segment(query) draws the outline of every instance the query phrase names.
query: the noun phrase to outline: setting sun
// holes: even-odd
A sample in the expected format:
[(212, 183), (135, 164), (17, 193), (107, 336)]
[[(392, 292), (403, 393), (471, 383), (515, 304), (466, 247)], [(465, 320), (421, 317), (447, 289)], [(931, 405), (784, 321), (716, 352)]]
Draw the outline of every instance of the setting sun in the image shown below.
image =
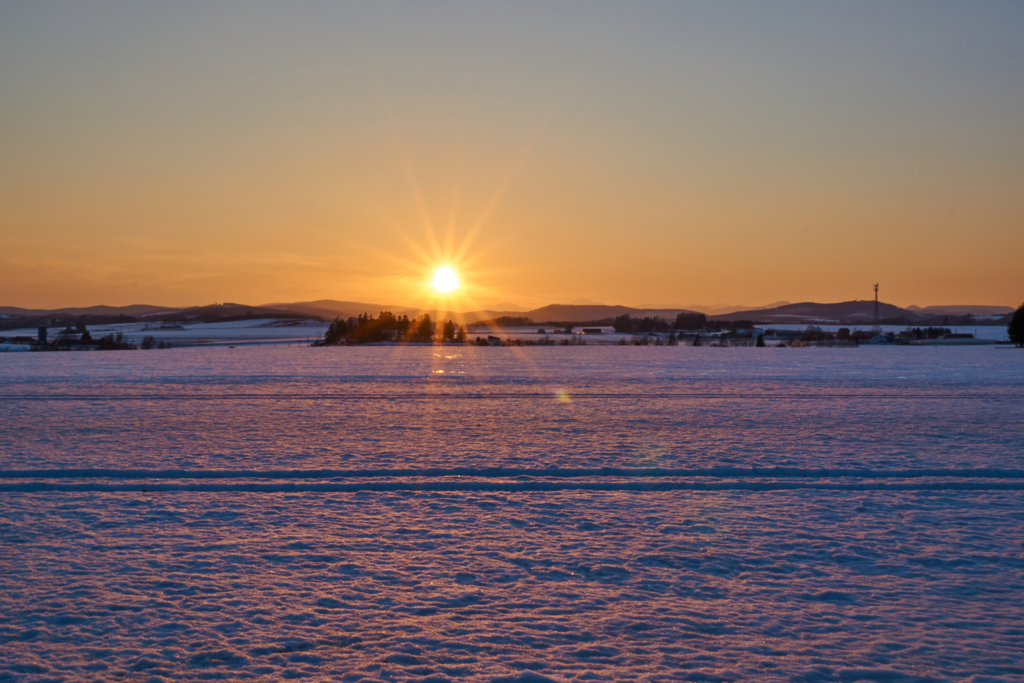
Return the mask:
[(437, 269), (434, 274), (432, 285), (438, 292), (447, 293), (459, 288), (459, 280), (457, 275), (452, 268), (446, 266)]

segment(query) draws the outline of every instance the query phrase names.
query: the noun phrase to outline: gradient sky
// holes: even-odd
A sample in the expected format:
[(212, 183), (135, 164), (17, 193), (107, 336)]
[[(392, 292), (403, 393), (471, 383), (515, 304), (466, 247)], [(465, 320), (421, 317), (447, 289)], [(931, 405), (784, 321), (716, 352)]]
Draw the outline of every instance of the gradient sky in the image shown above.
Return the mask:
[(511, 301), (530, 306), (585, 298), (634, 305), (866, 299), (879, 281), (883, 300), (898, 304), (1020, 304), (1024, 287), (1024, 2), (988, 2), (518, 2), (12, 2), (0, 0), (0, 304), (32, 307), (143, 303), (173, 305), (337, 299), (416, 305), (434, 268), (447, 260), (461, 272), (469, 305)]

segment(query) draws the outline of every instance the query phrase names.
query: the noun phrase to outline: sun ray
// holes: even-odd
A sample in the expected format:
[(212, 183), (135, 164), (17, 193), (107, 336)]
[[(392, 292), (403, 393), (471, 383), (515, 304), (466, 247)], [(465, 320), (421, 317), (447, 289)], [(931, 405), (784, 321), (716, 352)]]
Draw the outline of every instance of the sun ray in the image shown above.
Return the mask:
[(556, 105), (550, 109), (528, 142), (515, 158), (510, 168), (482, 210), (480, 215), (467, 233), (454, 257), (459, 260), (471, 247), (487, 222), (526, 163), (549, 125), (555, 114), (560, 107)]
[(392, 113), (389, 117), (391, 125), (394, 144), (399, 157), (401, 167), (406, 177), (428, 246), (437, 255), (441, 254), (442, 250), (432, 221), (410, 158), (404, 138), (401, 133), (396, 117)]
[(493, 263), (482, 269), (490, 253), (499, 248), (498, 244), (476, 245), (477, 240), (527, 164), (561, 108), (559, 98), (548, 107), (512, 159), (510, 165), (468, 229), (460, 235), (460, 221), (464, 207), (463, 186), (464, 146), (458, 143), (454, 152), (455, 166), (447, 215), (439, 224), (434, 222), (398, 118), (385, 91), (384, 104), (394, 150), (398, 158), (398, 164), (405, 179), (422, 234), (419, 238), (414, 237), (399, 220), (379, 206), (382, 222), (392, 226), (404, 245), (406, 256), (374, 249), (378, 258), (383, 257), (405, 275), (399, 279), (412, 285), (410, 294), (415, 303), (411, 306), (440, 320), (445, 316), (465, 325), (469, 320), (463, 313), (483, 309), (479, 298), (502, 295), (483, 283), (496, 272)]

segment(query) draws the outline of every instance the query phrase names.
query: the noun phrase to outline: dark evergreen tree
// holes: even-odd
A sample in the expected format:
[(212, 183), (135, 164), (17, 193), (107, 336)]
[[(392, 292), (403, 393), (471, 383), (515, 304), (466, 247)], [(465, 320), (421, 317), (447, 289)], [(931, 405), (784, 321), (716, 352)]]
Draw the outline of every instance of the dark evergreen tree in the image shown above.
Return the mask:
[(420, 318), (418, 318), (412, 333), (414, 341), (432, 341), (434, 336), (435, 327), (429, 315), (425, 314)]
[(532, 324), (532, 320), (528, 317), (522, 316), (500, 316), (492, 321), (495, 326), (502, 327), (527, 326)]
[(614, 330), (618, 333), (628, 333), (632, 332), (632, 322), (630, 317), (628, 314), (624, 314), (613, 319), (613, 324)]
[(675, 329), (682, 330), (697, 330), (705, 328), (707, 324), (707, 319), (705, 314), (701, 313), (690, 313), (684, 312), (678, 314), (674, 325)]
[(1019, 348), (1024, 348), (1024, 303), (1017, 308), (1010, 321), (1007, 327), (1008, 334), (1010, 341)]
[(341, 343), (344, 339), (349, 328), (348, 323), (337, 317), (329, 326), (327, 331), (324, 336), (324, 343), (327, 345), (335, 345)]
[(765, 347), (764, 337), (763, 333), (759, 333), (757, 337), (756, 343), (756, 347)]
[(668, 323), (660, 318), (656, 317), (646, 317), (642, 318), (634, 318), (631, 322), (631, 331), (634, 333), (641, 333), (645, 334), (653, 332), (664, 332), (668, 331), (669, 327)]
[(137, 348), (130, 341), (126, 340), (122, 332), (118, 332), (116, 335), (110, 334), (105, 336), (99, 340), (98, 347), (99, 350), (129, 350)]

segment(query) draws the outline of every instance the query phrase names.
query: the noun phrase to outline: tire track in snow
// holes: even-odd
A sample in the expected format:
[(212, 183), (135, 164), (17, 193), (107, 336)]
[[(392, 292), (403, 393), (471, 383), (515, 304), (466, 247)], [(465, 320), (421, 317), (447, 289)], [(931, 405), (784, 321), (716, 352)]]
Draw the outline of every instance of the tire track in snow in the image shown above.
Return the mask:
[(663, 482), (639, 481), (616, 482), (532, 481), (528, 482), (482, 481), (370, 482), (352, 484), (336, 483), (267, 484), (251, 483), (234, 484), (166, 483), (71, 483), (25, 482), (0, 484), (0, 492), (205, 492), (213, 493), (232, 492), (289, 493), (322, 492), (443, 492), (475, 491), (492, 492), (609, 491), (646, 492), (742, 490), (757, 492), (791, 490), (882, 491), (947, 491), (1024, 490), (1024, 481), (1002, 481), (991, 480), (975, 482), (954, 481), (934, 482), (886, 483), (878, 482), (852, 483), (779, 481)]
[[(162, 394), (113, 395), (0, 395), (0, 402), (97, 402), (182, 401), (251, 401), (276, 400), (333, 402), (364, 401), (437, 400), (552, 400), (554, 392), (506, 393), (456, 393), (439, 391), (431, 392), (372, 394), (245, 394), (189, 395)], [(754, 394), (739, 394), (700, 392), (684, 393), (623, 393), (582, 393), (571, 392), (571, 400), (606, 399), (654, 400), (678, 398), (693, 398), (719, 400), (807, 400), (838, 399), (903, 400), (910, 398), (917, 400), (963, 401), (968, 400), (1024, 400), (1024, 396), (1017, 394), (964, 394), (850, 393), (809, 393), (791, 394), (770, 392)]]
[(487, 468), (458, 467), (450, 468), (275, 470), (200, 470), (88, 469), (0, 470), (0, 479), (293, 479), (391, 478), (406, 477), (440, 478), (447, 477), (503, 478), (514, 477), (569, 478), (621, 477), (646, 478), (689, 477), (747, 478), (751, 477), (804, 478), (860, 478), (864, 479), (963, 478), (1024, 479), (1024, 470), (977, 468), (938, 468), (895, 470), (828, 468), (763, 467), (661, 468), (513, 468), (501, 467)]

